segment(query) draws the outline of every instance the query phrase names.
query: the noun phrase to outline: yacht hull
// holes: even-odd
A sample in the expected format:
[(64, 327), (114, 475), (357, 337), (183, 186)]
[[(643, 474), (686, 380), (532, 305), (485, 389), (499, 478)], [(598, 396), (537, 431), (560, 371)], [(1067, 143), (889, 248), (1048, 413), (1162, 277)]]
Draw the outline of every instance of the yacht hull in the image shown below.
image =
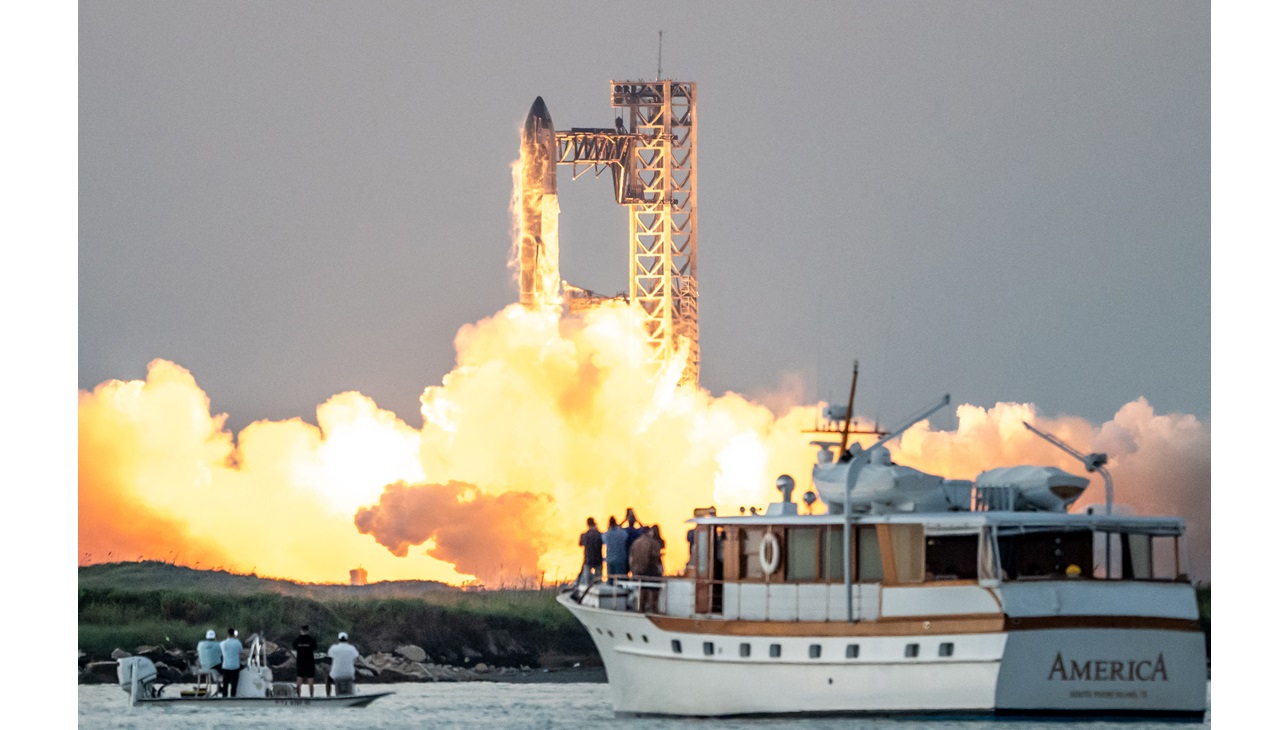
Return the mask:
[(1206, 690), (1203, 638), (1199, 631), (1101, 627), (1045, 628), (999, 619), (996, 630), (973, 630), (961, 633), (911, 633), (896, 629), (868, 635), (865, 625), (842, 636), (838, 628), (855, 624), (828, 624), (823, 631), (804, 635), (804, 622), (748, 627), (733, 621), (699, 621), (682, 625), (690, 630), (672, 630), (672, 621), (637, 613), (582, 605), (564, 593), (559, 599), (589, 631), (605, 664), (615, 711), (620, 713), (692, 716), (863, 713), (1155, 716), (1203, 718)]

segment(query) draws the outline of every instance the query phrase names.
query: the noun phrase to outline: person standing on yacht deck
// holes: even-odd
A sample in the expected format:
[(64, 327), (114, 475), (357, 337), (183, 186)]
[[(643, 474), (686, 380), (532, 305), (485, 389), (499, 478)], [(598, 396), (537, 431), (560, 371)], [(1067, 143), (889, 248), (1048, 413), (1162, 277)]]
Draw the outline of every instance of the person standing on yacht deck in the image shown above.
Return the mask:
[[(642, 528), (642, 533), (631, 546), (629, 555), (630, 567), (633, 578), (650, 581), (660, 579), (662, 575), (662, 567), (661, 556), (663, 544), (656, 525), (651, 528)], [(658, 587), (643, 586), (640, 593), (639, 610), (643, 613), (657, 612)]]
[(330, 696), (332, 690), (339, 696), (354, 694), (355, 666), (355, 661), (358, 657), (358, 650), (348, 641), (349, 637), (346, 632), (339, 632), (338, 637), (338, 643), (331, 645), (328, 650), (328, 655), (332, 660), (332, 664), (326, 680), (326, 696)]
[(314, 637), (309, 634), (309, 625), (301, 625), (299, 636), (291, 643), (296, 655), (296, 690), (297, 696), (301, 697), (301, 690), (303, 679), (307, 680), (310, 690), (310, 696), (314, 697), (315, 665), (314, 655), (317, 643)]
[(605, 558), (607, 564), (608, 578), (612, 579), (626, 577), (628, 569), (628, 532), (620, 526), (612, 515), (609, 519), (609, 526), (602, 536), (602, 540), (606, 551)]
[(588, 584), (597, 580), (601, 577), (603, 561), (603, 555), (602, 551), (603, 545), (602, 535), (598, 529), (594, 518), (587, 517), (587, 529), (580, 537), (579, 544), (584, 548), (584, 555), (583, 576), (587, 579)]
[(222, 680), (220, 686), (220, 695), (224, 697), (236, 697), (238, 681), (241, 669), (240, 656), (243, 647), (237, 637), (238, 633), (234, 628), (228, 628), (227, 637), (221, 644), (220, 648), (222, 657), (221, 664), (221, 670)]

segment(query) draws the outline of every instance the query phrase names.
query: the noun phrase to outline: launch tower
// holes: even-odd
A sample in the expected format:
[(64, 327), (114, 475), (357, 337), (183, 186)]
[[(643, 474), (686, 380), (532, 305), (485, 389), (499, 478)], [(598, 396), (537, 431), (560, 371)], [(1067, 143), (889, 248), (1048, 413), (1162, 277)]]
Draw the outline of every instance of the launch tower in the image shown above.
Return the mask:
[(642, 312), (655, 366), (665, 363), (685, 344), (689, 356), (680, 382), (698, 384), (699, 369), (697, 261), (696, 83), (667, 80), (610, 82), (611, 105), (617, 112), (614, 129), (576, 128), (556, 134), (558, 163), (572, 165), (574, 179), (587, 170), (608, 166), (612, 170), (617, 203), (629, 207), (629, 302)]

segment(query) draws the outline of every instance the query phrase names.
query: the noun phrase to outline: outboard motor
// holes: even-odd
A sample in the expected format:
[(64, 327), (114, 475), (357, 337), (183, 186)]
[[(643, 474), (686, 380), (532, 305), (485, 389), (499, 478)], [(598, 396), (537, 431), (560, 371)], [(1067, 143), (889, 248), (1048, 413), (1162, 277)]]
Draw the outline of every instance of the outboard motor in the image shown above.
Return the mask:
[(135, 705), (140, 698), (152, 698), (160, 696), (160, 692), (155, 683), (157, 672), (154, 664), (149, 658), (137, 656), (119, 658), (117, 671), (120, 687), (130, 695), (130, 703)]

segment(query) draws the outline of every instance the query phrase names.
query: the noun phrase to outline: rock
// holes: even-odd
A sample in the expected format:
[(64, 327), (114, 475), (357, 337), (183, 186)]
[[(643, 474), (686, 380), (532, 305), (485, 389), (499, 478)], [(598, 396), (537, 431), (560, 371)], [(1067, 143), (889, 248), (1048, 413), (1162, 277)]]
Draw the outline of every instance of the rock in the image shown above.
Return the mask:
[(395, 683), (400, 682), (419, 682), (428, 680), (428, 675), (422, 665), (415, 663), (405, 663), (394, 666), (390, 666), (378, 673), (379, 682)]
[(481, 662), (474, 667), (474, 671), (478, 673), (487, 673), (489, 670), (488, 664)]
[(114, 683), (118, 682), (117, 668), (118, 664), (116, 661), (102, 661), (98, 662), (90, 662), (79, 675), (79, 684), (91, 684)]
[(79, 669), (84, 669), (84, 667), (92, 661), (90, 657), (81, 650), (78, 657), (78, 665)]
[(372, 680), (376, 675), (371, 670), (363, 668), (357, 668), (356, 675), (358, 680)]
[(397, 648), (394, 653), (412, 662), (424, 662), (427, 658), (426, 652), (421, 647), (414, 645), (404, 645)]
[(178, 649), (174, 649), (165, 652), (163, 661), (171, 666), (185, 671), (191, 664), (186, 652)]
[(112, 660), (117, 660), (121, 658), (132, 656), (130, 653), (123, 650), (119, 648), (117, 648), (112, 651), (111, 656)]
[(288, 661), (293, 659), (293, 654), (287, 649), (277, 648), (267, 653), (266, 657), (267, 663), (270, 667), (282, 666)]
[(160, 683), (167, 684), (175, 683), (183, 681), (184, 677), (184, 672), (174, 668), (163, 662), (156, 662), (155, 664), (157, 675), (157, 679)]

